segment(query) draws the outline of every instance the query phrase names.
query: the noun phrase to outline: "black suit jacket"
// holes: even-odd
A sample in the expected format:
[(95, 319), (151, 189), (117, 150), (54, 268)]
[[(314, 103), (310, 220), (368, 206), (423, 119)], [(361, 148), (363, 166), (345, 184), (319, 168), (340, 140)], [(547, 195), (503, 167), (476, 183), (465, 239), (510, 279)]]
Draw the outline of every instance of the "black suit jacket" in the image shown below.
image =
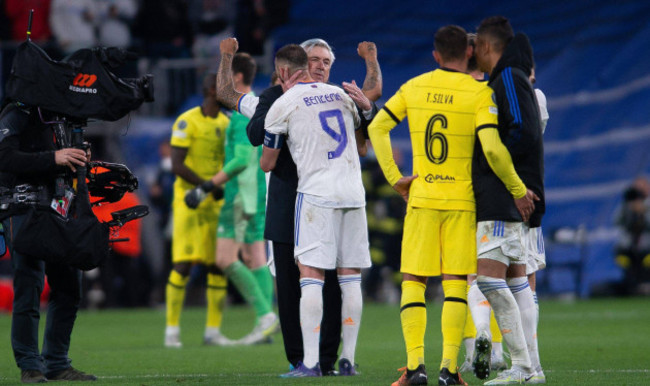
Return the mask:
[[(271, 173), (269, 184), (264, 237), (268, 240), (284, 243), (294, 243), (294, 216), (298, 182), (297, 168), (285, 143), (281, 150), (275, 167)], [(259, 97), (259, 101), (254, 114), (247, 126), (247, 133), (249, 140), (253, 146), (259, 146), (263, 144), (265, 132), (264, 128), (265, 118), (271, 106), (283, 93), (281, 86), (277, 85), (265, 90)], [(360, 110), (361, 124), (360, 129), (367, 133), (367, 127), (377, 112), (377, 107), (373, 102), (371, 119), (366, 119)]]

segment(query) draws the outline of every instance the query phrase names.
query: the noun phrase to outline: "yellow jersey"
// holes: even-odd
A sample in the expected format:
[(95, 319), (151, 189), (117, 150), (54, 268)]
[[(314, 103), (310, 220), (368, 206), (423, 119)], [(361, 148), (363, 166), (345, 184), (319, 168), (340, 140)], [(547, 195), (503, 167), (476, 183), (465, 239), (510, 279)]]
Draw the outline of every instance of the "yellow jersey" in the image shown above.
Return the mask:
[[(187, 148), (188, 152), (184, 162), (186, 166), (196, 173), (200, 177), (207, 180), (223, 168), (225, 153), (226, 128), (229, 124), (229, 118), (221, 112), (215, 118), (204, 116), (200, 106), (186, 111), (178, 117), (173, 126), (171, 140), (171, 145), (175, 147)], [(183, 194), (187, 190), (194, 188), (194, 186), (181, 178), (176, 178), (174, 185), (175, 191)]]
[(409, 195), (409, 205), (415, 207), (449, 210), (476, 211), (472, 182), (472, 161), (477, 131), (483, 128), (497, 128), (498, 112), (493, 96), (493, 91), (485, 83), (477, 81), (467, 74), (447, 69), (438, 69), (408, 80), (389, 101), (369, 125), (369, 134), (379, 162), (389, 183), (393, 186), (402, 176), (392, 157), (389, 132), (406, 117), (408, 118), (413, 157), (413, 175), (418, 175), (411, 185)]

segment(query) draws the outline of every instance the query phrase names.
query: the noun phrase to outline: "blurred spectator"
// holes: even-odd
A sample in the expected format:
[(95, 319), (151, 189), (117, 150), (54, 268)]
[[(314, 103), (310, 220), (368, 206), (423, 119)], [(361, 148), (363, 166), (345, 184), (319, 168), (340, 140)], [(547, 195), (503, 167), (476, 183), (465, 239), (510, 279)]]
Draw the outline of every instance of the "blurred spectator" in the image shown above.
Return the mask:
[(51, 0), (5, 0), (5, 10), (11, 26), (11, 39), (15, 41), (22, 41), (26, 39), (26, 35), (30, 11), (34, 10), (32, 22), (32, 28), (31, 39), (38, 44), (42, 44), (50, 40), (52, 36), (49, 23)]
[(95, 33), (95, 20), (97, 16), (97, 9), (94, 0), (52, 0), (52, 10), (50, 16), (50, 26), (59, 46), (65, 55), (70, 54), (79, 49), (92, 47), (96, 44)]
[(154, 207), (158, 211), (160, 218), (159, 226), (161, 231), (167, 233), (166, 229), (169, 228), (171, 209), (171, 204), (173, 197), (173, 185), (175, 177), (172, 171), (171, 152), (171, 146), (168, 139), (160, 143), (159, 148), (160, 161), (154, 182), (150, 189), (150, 200)]
[[(367, 203), (366, 207), (369, 233), (370, 251), (373, 264), (364, 279), (366, 295), (371, 299), (382, 302), (398, 302), (400, 298), (400, 290), (401, 276), (399, 272), (400, 262), (403, 224), (406, 208), (406, 204), (402, 198), (386, 181), (373, 152), (370, 150), (362, 165), (362, 177), (366, 191)], [(396, 147), (393, 151), (396, 162), (401, 163), (400, 151)]]
[(650, 183), (643, 177), (639, 177), (634, 182), (623, 194), (623, 202), (616, 218), (616, 224), (620, 229), (621, 235), (616, 248), (616, 262), (625, 272), (622, 289), (623, 293), (629, 295), (644, 292), (644, 288), (641, 284), (650, 280), (650, 207), (648, 200), (650, 193)]
[[(52, 34), (50, 26), (51, 4), (51, 0), (5, 0), (3, 6), (5, 13), (4, 18), (0, 19), (0, 23), (7, 23), (1, 28), (6, 30), (8, 36), (4, 36), (6, 31), (1, 31), (3, 40), (11, 40), (18, 43), (25, 41), (27, 37), (27, 32), (30, 10), (34, 10), (32, 22), (30, 38), (43, 49), (52, 59), (59, 60), (63, 56), (62, 52)], [(14, 47), (8, 46), (4, 46), (1, 59), (3, 87), (5, 82), (9, 75), (15, 53)]]
[(95, 23), (97, 16), (97, 3), (93, 0), (52, 0), (50, 19), (50, 24), (52, 32), (63, 52), (67, 55), (79, 49), (92, 47), (96, 45), (95, 30)]
[(193, 56), (199, 58), (213, 58), (215, 63), (218, 63), (219, 49), (219, 42), (227, 37), (233, 36), (234, 31), (233, 27), (236, 8), (236, 2), (228, 0), (189, 0), (189, 19), (192, 26), (195, 40), (192, 48)]
[[(136, 0), (95, 0), (97, 8), (96, 26), (98, 41), (98, 45), (106, 47), (118, 47), (127, 49), (131, 48), (132, 44), (131, 26), (135, 17), (137, 10), (137, 5)], [(134, 60), (129, 60), (119, 67), (113, 70), (114, 74), (121, 78), (134, 78), (138, 76), (137, 62)]]
[(264, 54), (264, 44), (271, 31), (276, 27), (285, 23), (289, 20), (289, 14), (290, 4), (289, 0), (239, 0), (235, 25), (235, 35), (239, 42), (239, 48), (240, 52), (247, 52), (255, 56), (260, 56)]
[(102, 46), (127, 48), (131, 46), (131, 24), (137, 12), (137, 6), (135, 0), (96, 0), (98, 12), (97, 21), (98, 44)]
[(172, 224), (171, 207), (173, 196), (173, 187), (175, 176), (172, 171), (171, 152), (171, 146), (168, 140), (164, 140), (159, 146), (160, 161), (154, 182), (149, 190), (149, 198), (154, 210), (156, 211), (159, 217), (159, 221), (158, 225), (160, 234), (163, 235), (164, 246), (163, 267), (159, 276), (155, 280), (152, 297), (155, 302), (164, 302), (164, 291), (172, 264), (171, 259)]
[(185, 58), (190, 57), (190, 47), (193, 39), (191, 27), (189, 22), (187, 2), (183, 0), (142, 0), (135, 19), (133, 30), (134, 37), (138, 38), (144, 54), (152, 58)]
[(264, 54), (264, 42), (266, 38), (266, 33), (264, 26), (265, 5), (263, 0), (239, 0), (236, 19), (235, 34), (239, 42), (239, 48), (241, 52), (247, 52), (255, 56), (260, 56)]

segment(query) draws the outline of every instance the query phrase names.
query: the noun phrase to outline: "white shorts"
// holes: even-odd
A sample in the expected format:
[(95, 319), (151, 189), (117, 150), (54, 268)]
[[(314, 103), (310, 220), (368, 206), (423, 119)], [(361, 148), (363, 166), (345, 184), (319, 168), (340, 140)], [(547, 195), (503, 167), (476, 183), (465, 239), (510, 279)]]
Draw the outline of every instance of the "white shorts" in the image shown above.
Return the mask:
[(477, 225), (477, 233), (476, 235), (478, 259), (487, 258), (501, 262), (509, 266), (511, 264), (526, 264), (526, 257), (524, 245), (524, 224), (520, 222), (488, 221), (480, 221)]
[(294, 253), (295, 259), (304, 265), (322, 269), (349, 268), (369, 268), (371, 264), (369, 249), (368, 232), (365, 208), (330, 208), (313, 205), (304, 200), (304, 195), (299, 193), (296, 200), (294, 241), (295, 241)]
[(545, 253), (544, 240), (541, 227), (531, 228), (524, 225), (524, 248), (526, 255), (526, 275), (529, 275), (546, 267), (546, 258)]

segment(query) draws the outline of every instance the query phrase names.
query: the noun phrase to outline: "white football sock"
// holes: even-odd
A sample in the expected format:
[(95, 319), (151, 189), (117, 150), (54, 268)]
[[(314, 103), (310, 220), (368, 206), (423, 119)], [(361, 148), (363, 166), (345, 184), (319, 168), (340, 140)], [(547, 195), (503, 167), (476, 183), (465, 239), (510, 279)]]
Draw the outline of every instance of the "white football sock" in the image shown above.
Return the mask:
[(531, 354), (531, 363), (533, 367), (537, 372), (541, 372), (542, 368), (539, 356), (538, 343), (538, 338), (537, 334), (539, 322), (539, 307), (538, 300), (536, 292), (533, 292), (533, 296), (535, 304), (535, 321), (534, 338), (532, 344), (531, 351), (535, 352), (535, 360)]
[(323, 307), (322, 290), (324, 282), (321, 280), (310, 278), (302, 278), (300, 281), (301, 290), (300, 307), (300, 316), (301, 328), (303, 339), (303, 345), (304, 355), (303, 362), (306, 367), (313, 368), (319, 361), (320, 326), (323, 314)]
[(507, 283), (517, 303), (522, 321), (522, 326), (531, 362), (532, 369), (535, 369), (539, 363), (539, 357), (537, 351), (533, 349), (535, 347), (537, 319), (534, 297), (526, 276), (514, 278), (508, 278)]
[(536, 322), (538, 325), (539, 321), (539, 307), (538, 300), (537, 296), (536, 291), (532, 291), (535, 304), (536, 314)]
[(465, 338), (463, 341), (465, 347), (465, 351), (466, 351), (465, 357), (471, 359), (473, 355), (475, 340), (474, 338)]
[(498, 358), (503, 358), (503, 351), (502, 342), (492, 342), (492, 354)]
[(210, 337), (219, 336), (220, 334), (220, 328), (218, 327), (207, 327), (205, 328), (204, 337)]
[(477, 336), (483, 331), (486, 332), (491, 340), (490, 325), (490, 304), (479, 288), (478, 287), (476, 279), (470, 286), (467, 297), (467, 302), (470, 309), (473, 321), (476, 328)]
[(347, 358), (354, 366), (355, 351), (361, 319), (363, 304), (361, 286), (361, 274), (355, 274), (353, 275), (339, 275), (338, 279), (342, 295), (342, 349), (340, 358)]
[(530, 369), (531, 366), (530, 359), (522, 326), (521, 317), (517, 303), (505, 280), (479, 275), (477, 279), (479, 288), (486, 297), (491, 305), (505, 342), (511, 355), (512, 365), (517, 365), (525, 369)]

